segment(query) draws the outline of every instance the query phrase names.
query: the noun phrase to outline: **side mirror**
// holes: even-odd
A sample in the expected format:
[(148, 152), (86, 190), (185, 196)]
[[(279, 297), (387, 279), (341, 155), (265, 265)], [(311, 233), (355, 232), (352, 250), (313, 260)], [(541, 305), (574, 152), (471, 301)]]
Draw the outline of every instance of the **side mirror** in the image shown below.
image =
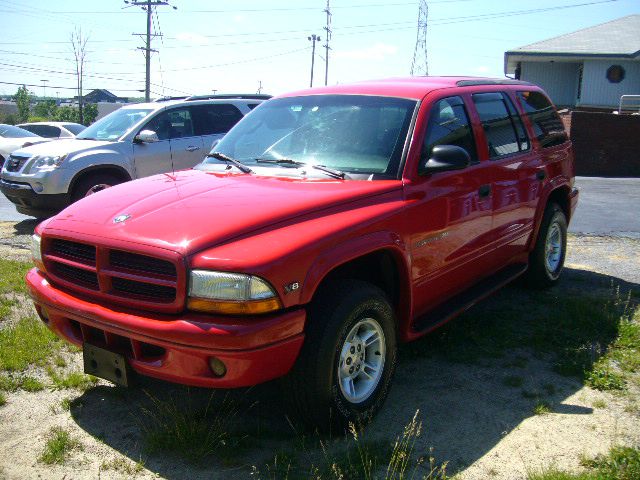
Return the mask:
[(134, 141), (138, 143), (154, 143), (159, 141), (157, 133), (151, 130), (142, 130), (139, 134), (135, 136)]
[(445, 171), (464, 169), (470, 165), (471, 161), (469, 153), (463, 148), (452, 145), (439, 145), (434, 147), (430, 158), (419, 168), (419, 174), (424, 175)]

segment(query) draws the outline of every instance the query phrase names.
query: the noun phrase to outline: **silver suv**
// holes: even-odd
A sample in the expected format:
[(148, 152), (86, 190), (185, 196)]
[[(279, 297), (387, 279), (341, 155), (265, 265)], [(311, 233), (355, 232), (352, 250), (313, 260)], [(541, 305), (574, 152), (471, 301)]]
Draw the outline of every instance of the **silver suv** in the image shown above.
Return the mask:
[(37, 217), (44, 217), (54, 214), (76, 200), (113, 185), (145, 176), (190, 168), (202, 161), (214, 142), (219, 140), (237, 121), (270, 96), (266, 95), (214, 95), (162, 100), (154, 102), (123, 106), (81, 132), (75, 139), (59, 140), (14, 151), (4, 164), (0, 179), (0, 190), (15, 205), (18, 212)]

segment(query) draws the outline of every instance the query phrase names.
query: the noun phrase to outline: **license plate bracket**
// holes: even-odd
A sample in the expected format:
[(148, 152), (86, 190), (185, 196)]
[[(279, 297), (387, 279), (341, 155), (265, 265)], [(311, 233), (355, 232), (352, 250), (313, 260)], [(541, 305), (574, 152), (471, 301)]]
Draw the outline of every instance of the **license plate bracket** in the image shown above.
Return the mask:
[(126, 387), (129, 385), (129, 366), (127, 361), (123, 355), (104, 349), (88, 343), (83, 343), (83, 350), (84, 372), (109, 381), (118, 385)]

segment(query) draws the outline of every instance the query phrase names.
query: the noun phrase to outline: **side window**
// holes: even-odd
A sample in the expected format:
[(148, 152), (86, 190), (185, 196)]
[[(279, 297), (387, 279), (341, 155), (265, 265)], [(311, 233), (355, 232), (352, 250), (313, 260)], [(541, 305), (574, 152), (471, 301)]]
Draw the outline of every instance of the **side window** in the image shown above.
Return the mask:
[(243, 116), (239, 109), (233, 105), (227, 104), (213, 104), (209, 105), (198, 105), (192, 107), (194, 111), (196, 131), (196, 135), (207, 135), (227, 133)]
[(422, 151), (423, 158), (429, 158), (434, 147), (438, 145), (454, 145), (463, 148), (469, 153), (472, 163), (477, 162), (477, 157), (474, 137), (471, 129), (468, 115), (461, 97), (449, 97), (440, 100), (433, 106), (430, 112), (428, 124)]
[(49, 138), (58, 138), (60, 134), (60, 130), (57, 126), (43, 125), (32, 125), (28, 127), (28, 130), (42, 137)]
[(563, 144), (568, 138), (563, 123), (553, 106), (546, 96), (539, 92), (533, 91), (521, 91), (516, 94), (522, 107), (530, 121), (534, 132), (540, 144), (543, 148)]
[(175, 139), (180, 138), (193, 136), (193, 124), (190, 111), (186, 108), (180, 108), (162, 112), (143, 127), (143, 130), (153, 130), (158, 136), (159, 140)]
[(482, 93), (472, 95), (473, 101), (481, 121), (488, 145), (490, 159), (493, 159), (527, 150), (529, 145), (522, 123), (508, 97), (501, 93)]

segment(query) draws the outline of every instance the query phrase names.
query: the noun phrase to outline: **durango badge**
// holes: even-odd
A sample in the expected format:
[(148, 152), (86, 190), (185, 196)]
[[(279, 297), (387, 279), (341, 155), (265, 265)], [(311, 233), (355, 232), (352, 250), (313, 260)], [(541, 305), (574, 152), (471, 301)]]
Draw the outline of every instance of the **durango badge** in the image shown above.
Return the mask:
[(122, 215), (116, 216), (113, 220), (114, 223), (121, 223), (130, 218), (132, 216), (128, 214), (124, 214)]

